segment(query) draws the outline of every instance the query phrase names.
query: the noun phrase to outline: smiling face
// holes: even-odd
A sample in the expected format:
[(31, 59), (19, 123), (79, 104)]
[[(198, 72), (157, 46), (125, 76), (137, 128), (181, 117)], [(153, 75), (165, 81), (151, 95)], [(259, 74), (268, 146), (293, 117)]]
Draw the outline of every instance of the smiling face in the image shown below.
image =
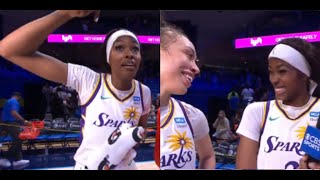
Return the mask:
[(192, 82), (195, 77), (200, 71), (196, 64), (197, 57), (194, 45), (189, 39), (184, 36), (178, 35), (175, 41), (170, 44), (166, 50), (160, 48), (160, 82), (161, 88), (165, 90), (168, 94), (182, 95), (186, 93), (188, 88), (190, 87)]
[(141, 61), (141, 56), (139, 43), (132, 37), (128, 36), (120, 36), (114, 43), (110, 52), (110, 59), (109, 63), (112, 70), (112, 75), (114, 75), (120, 78), (121, 79), (132, 79), (135, 77), (140, 65)]
[(269, 64), (268, 68), (269, 70), (269, 77), (270, 81), (274, 88), (276, 97), (279, 100), (281, 100), (289, 102), (295, 101), (295, 99), (299, 99), (296, 97), (300, 97), (305, 94), (308, 93), (307, 88), (307, 83), (308, 79), (307, 76), (302, 73), (286, 62), (280, 59), (276, 58), (271, 58), (268, 60)]

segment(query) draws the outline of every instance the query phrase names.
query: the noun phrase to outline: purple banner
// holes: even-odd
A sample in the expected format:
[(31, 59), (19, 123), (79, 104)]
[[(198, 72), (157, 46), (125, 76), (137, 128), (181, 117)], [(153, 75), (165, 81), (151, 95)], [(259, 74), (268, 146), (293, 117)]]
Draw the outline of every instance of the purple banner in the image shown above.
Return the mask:
[(295, 37), (304, 39), (308, 41), (309, 42), (316, 42), (320, 41), (320, 31), (315, 31), (313, 32), (305, 32), (299, 33), (285, 34), (275, 35), (265, 36), (246, 38), (236, 39), (235, 42), (235, 47), (236, 49), (243, 48), (247, 48), (265, 46), (269, 46), (276, 45), (279, 41), (283, 39)]
[[(81, 34), (50, 34), (48, 37), (48, 42), (51, 43), (103, 43), (105, 39), (105, 35), (95, 35), (89, 34), (91, 35)], [(138, 38), (141, 44), (160, 44), (160, 36), (138, 36)]]

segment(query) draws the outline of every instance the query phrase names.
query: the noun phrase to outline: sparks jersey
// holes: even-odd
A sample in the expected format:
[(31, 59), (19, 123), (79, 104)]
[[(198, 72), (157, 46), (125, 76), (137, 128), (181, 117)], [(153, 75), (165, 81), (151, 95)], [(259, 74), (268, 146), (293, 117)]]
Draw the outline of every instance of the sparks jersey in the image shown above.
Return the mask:
[(294, 107), (285, 105), (280, 101), (273, 100), (273, 101), (254, 103), (249, 105), (245, 111), (241, 123), (237, 132), (260, 143), (257, 161), (257, 169), (294, 169), (298, 168), (300, 160), (305, 153), (300, 150), (301, 144), (308, 125), (315, 126), (320, 112), (319, 98), (311, 97), (308, 103), (301, 107)]
[(160, 131), (160, 169), (195, 169), (196, 156), (195, 145), (195, 141), (202, 138), (206, 135), (208, 135), (209, 129), (208, 124), (206, 118), (202, 112), (198, 109), (188, 104), (179, 101), (173, 98), (170, 98), (168, 106), (160, 109), (161, 128)]
[(150, 112), (151, 95), (148, 87), (135, 80), (132, 81), (132, 88), (128, 91), (119, 91), (114, 88), (111, 83), (111, 74), (99, 74), (85, 67), (77, 65), (69, 64), (68, 67), (68, 85), (77, 90), (80, 96), (82, 117), (81, 118), (81, 123), (82, 129), (81, 133), (82, 137), (82, 142), (74, 157), (76, 162), (82, 165), (86, 165), (88, 154), (96, 152), (94, 150), (104, 148), (101, 147), (113, 131), (124, 123), (129, 123), (133, 126), (137, 126), (141, 116)]

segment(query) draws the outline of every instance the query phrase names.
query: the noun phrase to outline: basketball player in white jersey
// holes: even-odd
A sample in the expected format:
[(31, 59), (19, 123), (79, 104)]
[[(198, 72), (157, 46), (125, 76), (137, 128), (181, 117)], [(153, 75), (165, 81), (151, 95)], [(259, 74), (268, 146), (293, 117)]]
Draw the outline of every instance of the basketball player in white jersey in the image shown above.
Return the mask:
[[(269, 79), (275, 91), (276, 99), (265, 102), (258, 102), (248, 105), (245, 110), (237, 132), (241, 135), (237, 153), (236, 166), (237, 169), (294, 169), (306, 167), (306, 157), (303, 157), (305, 153), (300, 150), (301, 145), (307, 126), (310, 125), (315, 126), (319, 116), (320, 108), (319, 91), (315, 88), (320, 81), (319, 71), (320, 69), (320, 61), (317, 50), (312, 44), (302, 39), (296, 38), (292, 38), (283, 40), (273, 48), (269, 55), (268, 59)], [(319, 164), (309, 163), (309, 168), (320, 168)]]
[[(73, 18), (85, 17), (93, 13), (96, 22), (99, 16), (100, 11), (90, 10), (59, 10), (52, 13), (25, 25), (10, 34), (0, 42), (0, 55), (12, 62), (44, 78), (55, 82), (64, 84), (76, 90), (79, 94), (82, 113), (81, 123), (82, 127), (81, 136), (82, 140), (81, 144), (74, 157), (76, 164), (75, 169), (98, 169), (104, 159), (97, 159), (98, 155), (111, 148), (111, 152), (124, 153), (120, 151), (130, 152), (126, 156), (117, 158), (126, 160), (120, 163), (121, 169), (136, 169), (133, 160), (135, 156), (136, 152), (132, 150), (131, 139), (126, 143), (121, 144), (116, 150), (109, 146), (117, 136), (115, 130), (125, 124), (132, 126), (141, 126), (146, 129), (147, 116), (150, 110), (151, 96), (150, 89), (134, 79), (139, 67), (141, 61), (140, 44), (136, 36), (132, 32), (123, 29), (111, 32), (106, 38), (104, 51), (106, 55), (105, 60), (113, 72), (97, 73), (86, 67), (69, 63), (64, 63), (50, 56), (37, 52), (40, 45), (45, 41), (49, 34)], [(110, 136), (112, 141), (107, 141)]]
[(176, 27), (166, 24), (161, 27), (160, 62), (160, 148), (160, 169), (195, 169), (196, 157), (196, 152), (199, 157), (199, 169), (215, 169), (215, 157), (209, 134), (209, 128), (207, 120), (203, 112), (191, 105), (171, 97), (172, 94), (177, 95), (181, 95), (185, 94), (196, 74), (199, 74), (199, 69), (196, 64), (197, 57), (194, 45), (181, 30)]

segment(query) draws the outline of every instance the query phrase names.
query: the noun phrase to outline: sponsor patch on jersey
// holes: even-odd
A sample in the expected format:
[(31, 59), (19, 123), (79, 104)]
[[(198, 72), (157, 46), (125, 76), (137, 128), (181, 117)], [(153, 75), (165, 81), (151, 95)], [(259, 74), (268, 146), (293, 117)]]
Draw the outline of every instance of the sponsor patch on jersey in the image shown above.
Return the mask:
[(183, 128), (187, 126), (187, 125), (186, 121), (184, 117), (177, 117), (175, 118), (174, 119), (174, 120), (178, 128)]
[(138, 96), (133, 96), (133, 100), (136, 101), (140, 101), (140, 97)]
[(317, 121), (320, 114), (320, 112), (311, 111), (309, 114), (311, 122), (312, 121)]
[(184, 117), (177, 117), (175, 118), (174, 119), (177, 124), (182, 124), (186, 122)]
[(312, 111), (311, 113), (310, 111), (310, 117), (319, 117), (320, 112), (316, 112)]
[(140, 104), (140, 97), (138, 96), (133, 96), (133, 100), (134, 104)]

